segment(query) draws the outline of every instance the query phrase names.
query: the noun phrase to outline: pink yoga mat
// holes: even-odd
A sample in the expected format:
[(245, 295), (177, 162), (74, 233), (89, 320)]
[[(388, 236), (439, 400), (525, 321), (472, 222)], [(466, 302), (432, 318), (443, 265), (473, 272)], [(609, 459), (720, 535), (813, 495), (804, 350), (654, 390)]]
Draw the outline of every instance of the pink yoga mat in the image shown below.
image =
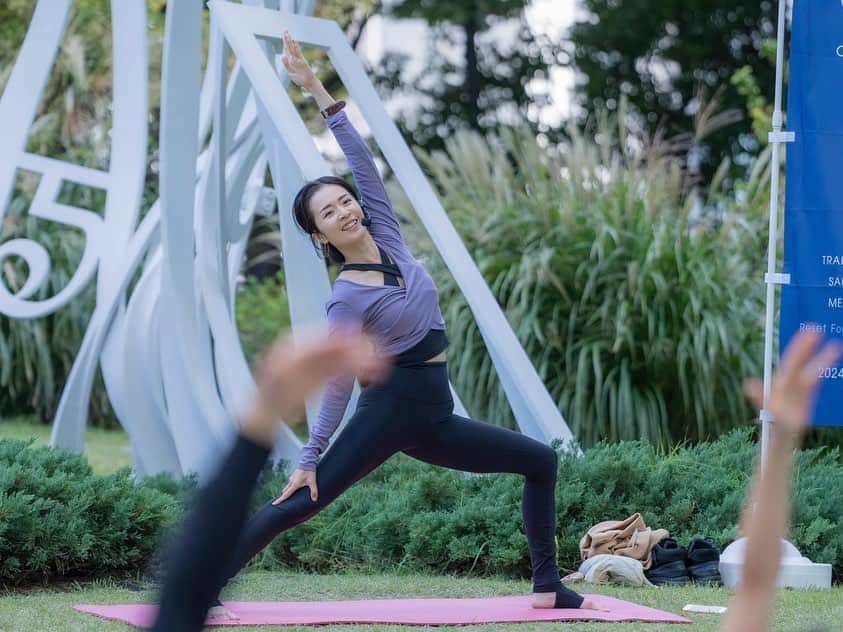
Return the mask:
[[(586, 621), (682, 623), (692, 623), (688, 619), (666, 612), (601, 595), (586, 595), (610, 611), (538, 609), (531, 608), (529, 597), (521, 596), (475, 599), (383, 599), (359, 601), (293, 602), (225, 602), (226, 606), (241, 617), (238, 621), (214, 620), (208, 622), (208, 626), (295, 625), (348, 624), (353, 623), (419, 625), (454, 625), (543, 621)], [(117, 620), (139, 627), (150, 627), (158, 607), (153, 605), (114, 605), (110, 606), (78, 605), (75, 609), (111, 620)]]

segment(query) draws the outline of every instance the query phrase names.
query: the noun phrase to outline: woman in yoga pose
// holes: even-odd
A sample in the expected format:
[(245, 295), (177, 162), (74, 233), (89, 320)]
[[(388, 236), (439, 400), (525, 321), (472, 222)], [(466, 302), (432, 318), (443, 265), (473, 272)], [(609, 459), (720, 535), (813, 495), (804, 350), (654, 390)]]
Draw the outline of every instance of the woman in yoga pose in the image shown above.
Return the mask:
[[(532, 560), (535, 607), (595, 607), (561, 586), (553, 554), (555, 455), (543, 445), (513, 433), (452, 415), (443, 350), (414, 343), (386, 340), (386, 350), (395, 356), (397, 368), (385, 382), (365, 388), (353, 419), (318, 465), (315, 461), (337, 424), (330, 409), (324, 409), (300, 464), (280, 497), (263, 508), (249, 523), (226, 570), (246, 509), (246, 501), (274, 439), (278, 419), (298, 415), (308, 394), (330, 375), (346, 375), (329, 389), (347, 401), (352, 375), (378, 382), (384, 375), (383, 359), (371, 355), (370, 339), (355, 332), (292, 346), (278, 342), (265, 357), (257, 373), (258, 397), (242, 423), (239, 439), (211, 482), (202, 492), (171, 551), (155, 632), (201, 630), (205, 612), (225, 576), (229, 577), (280, 532), (311, 517), (352, 484), (397, 451), (441, 465), (480, 472), (507, 471), (522, 473), (526, 476), (523, 510)], [(407, 252), (367, 147), (345, 120), (335, 113), (328, 120), (348, 157), (366, 209), (373, 215), (372, 229), (356, 239), (366, 218), (360, 205), (346, 184), (307, 185), (296, 200), (297, 215), (304, 208), (312, 218), (314, 239), (357, 265), (386, 260), (372, 271), (353, 268), (339, 276), (349, 283), (336, 286), (327, 310), (333, 328), (341, 329), (344, 322), (359, 330), (365, 328), (382, 335), (402, 323), (405, 332), (411, 332), (413, 317), (401, 303), (410, 303), (410, 293), (426, 286), (432, 295), (429, 322), (418, 324), (440, 332), (442, 326), (432, 282)], [(745, 509), (747, 549), (741, 584), (720, 629), (724, 632), (762, 632), (768, 625), (780, 555), (779, 543), (785, 532), (793, 450), (799, 446), (816, 392), (821, 368), (836, 364), (843, 349), (837, 340), (820, 348), (820, 335), (802, 332), (789, 344), (773, 382), (767, 407), (775, 419), (767, 460), (758, 468)], [(288, 57), (283, 60), (293, 81), (310, 89), (323, 109), (333, 103), (309, 71), (298, 47), (286, 37)], [(356, 287), (371, 294), (364, 317), (353, 318), (355, 303), (347, 292)], [(746, 392), (760, 408), (764, 400), (760, 382), (748, 383)], [(392, 314), (395, 322), (378, 325), (377, 315)], [(416, 359), (435, 351), (431, 363)], [(232, 614), (219, 607), (216, 614)]]
[[(393, 360), (394, 370), (383, 384), (364, 386), (354, 415), (326, 455), (319, 460), (347, 407), (354, 378), (335, 379), (325, 389), (322, 407), (298, 465), (280, 496), (265, 506), (248, 522), (229, 567), (229, 578), (280, 533), (308, 520), (360, 479), (398, 452), (440, 466), (476, 473), (509, 472), (525, 476), (522, 510), (532, 565), (534, 608), (596, 608), (595, 604), (562, 585), (556, 561), (555, 534), (555, 488), (558, 460), (553, 449), (520, 433), (454, 415), (447, 370), (445, 324), (439, 308), (437, 290), (431, 278), (409, 251), (368, 146), (348, 121), (341, 101), (335, 102), (315, 76), (297, 43), (285, 32), (285, 54), (282, 60), (291, 80), (313, 96), (348, 161), (360, 195), (340, 178), (324, 177), (305, 184), (294, 201), (295, 220), (327, 257), (342, 266), (326, 308), (330, 330), (364, 331), (378, 341), (379, 352)], [(212, 614), (228, 614), (219, 606)]]

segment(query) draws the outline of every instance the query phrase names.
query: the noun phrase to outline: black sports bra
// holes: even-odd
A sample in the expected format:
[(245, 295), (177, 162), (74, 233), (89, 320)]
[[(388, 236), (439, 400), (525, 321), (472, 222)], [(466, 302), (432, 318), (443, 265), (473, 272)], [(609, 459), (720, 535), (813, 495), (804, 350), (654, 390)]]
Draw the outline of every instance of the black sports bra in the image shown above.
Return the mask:
[(347, 270), (372, 271), (382, 272), (384, 275), (384, 284), (390, 286), (401, 286), (397, 278), (402, 276), (397, 264), (391, 262), (382, 248), (378, 246), (381, 259), (381, 263), (344, 264), (339, 272)]

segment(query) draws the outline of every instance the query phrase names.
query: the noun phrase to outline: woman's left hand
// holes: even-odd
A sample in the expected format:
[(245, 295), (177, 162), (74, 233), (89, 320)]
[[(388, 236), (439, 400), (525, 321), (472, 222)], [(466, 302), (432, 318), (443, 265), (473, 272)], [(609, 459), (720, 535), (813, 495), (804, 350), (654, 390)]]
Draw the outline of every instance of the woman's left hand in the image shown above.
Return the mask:
[(298, 43), (292, 39), (289, 32), (285, 31), (284, 35), (285, 53), (281, 58), (283, 64), (291, 81), (300, 87), (310, 89), (318, 80), (303, 55), (300, 47)]

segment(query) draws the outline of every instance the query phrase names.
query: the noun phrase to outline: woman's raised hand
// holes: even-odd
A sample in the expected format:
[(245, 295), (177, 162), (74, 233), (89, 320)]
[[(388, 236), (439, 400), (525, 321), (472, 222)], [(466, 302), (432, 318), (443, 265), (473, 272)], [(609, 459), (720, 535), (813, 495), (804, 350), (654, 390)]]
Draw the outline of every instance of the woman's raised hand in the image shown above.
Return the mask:
[[(820, 346), (824, 338), (821, 334), (809, 331), (803, 331), (796, 335), (784, 351), (780, 365), (773, 379), (767, 408), (772, 414), (775, 421), (774, 428), (784, 430), (796, 435), (801, 435), (805, 430), (823, 370), (834, 366), (843, 351), (840, 341), (832, 340)], [(760, 381), (752, 380), (743, 385), (745, 393), (759, 409), (763, 407), (763, 389)]]
[(298, 43), (292, 39), (289, 32), (285, 31), (284, 36), (284, 44), (285, 54), (280, 57), (291, 81), (301, 88), (309, 89), (318, 81), (313, 71), (304, 57)]

